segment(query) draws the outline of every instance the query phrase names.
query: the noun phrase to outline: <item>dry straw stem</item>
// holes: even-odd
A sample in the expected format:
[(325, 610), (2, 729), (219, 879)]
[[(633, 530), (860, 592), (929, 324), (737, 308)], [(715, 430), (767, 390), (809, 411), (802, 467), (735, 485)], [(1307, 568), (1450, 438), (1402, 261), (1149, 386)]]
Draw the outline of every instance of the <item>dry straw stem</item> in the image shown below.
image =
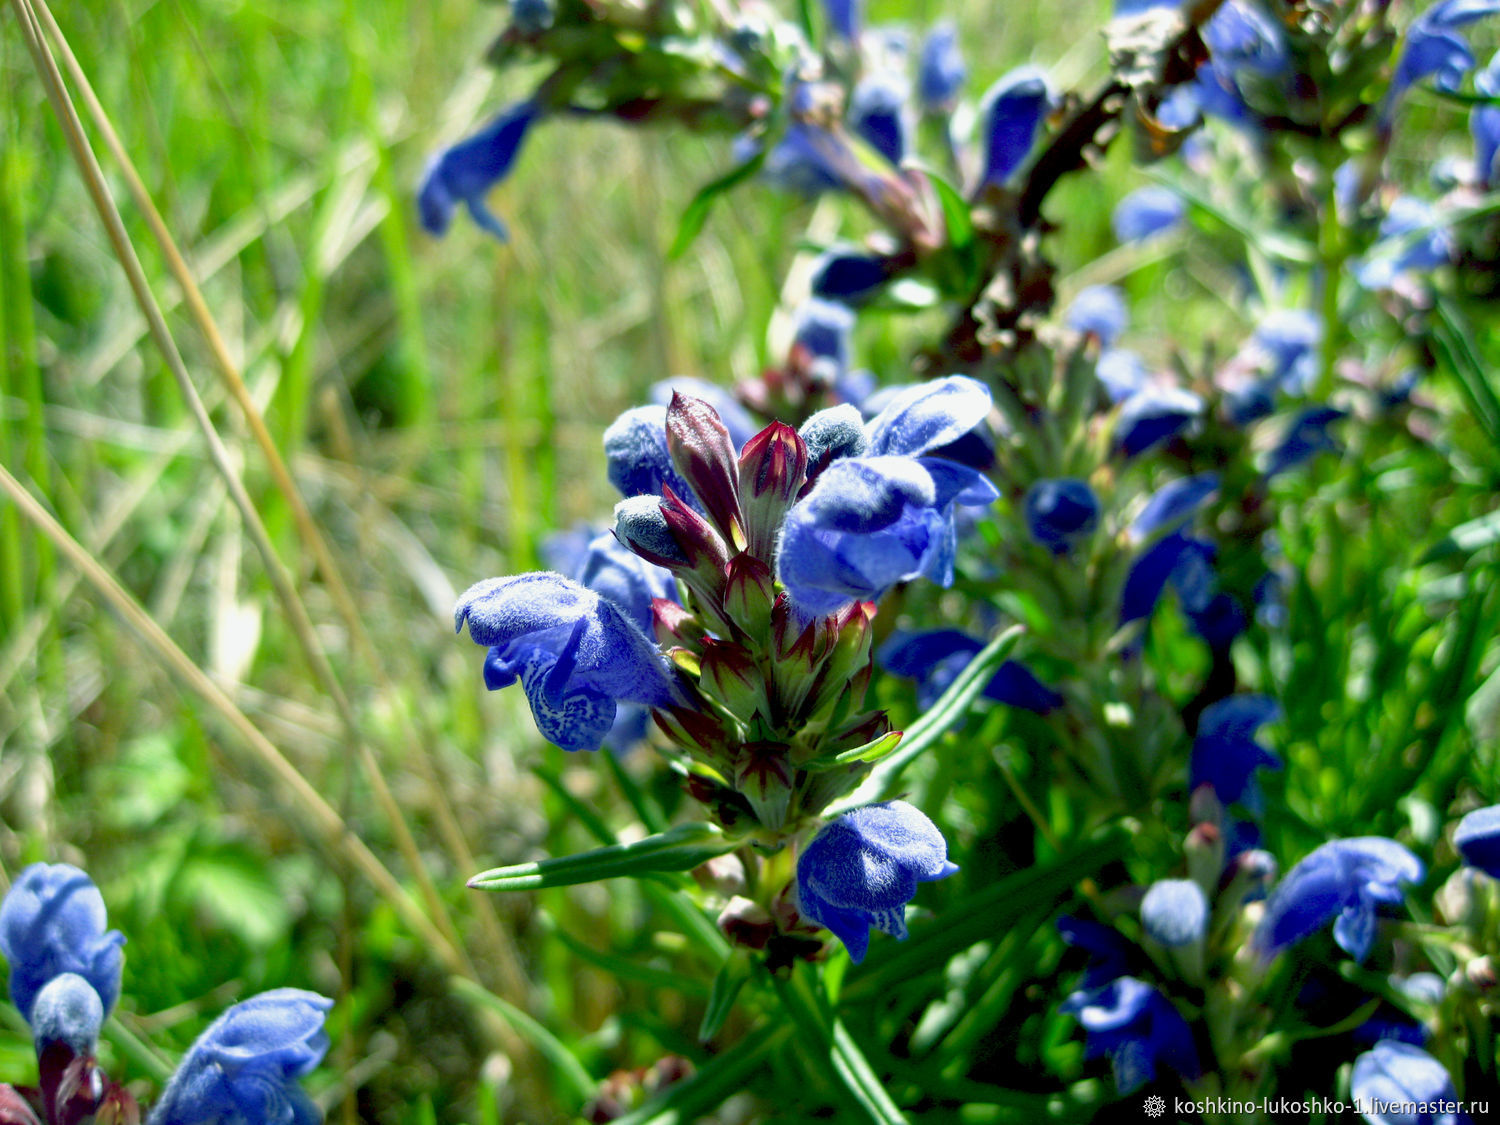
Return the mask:
[[(333, 553), (320, 532), (235, 363), (187, 263), (45, 0), (20, 0), (30, 5), (52, 38), (85, 107), (124, 176), (131, 197), (146, 220), (213, 359), (215, 369), (240, 410), (272, 476), (273, 482), (293, 513), (295, 523), (364, 662), (375, 679), (382, 698), (395, 701), (409, 758), (417, 764), (431, 795), (439, 831), (455, 865), (465, 874), (478, 868), (424, 739), (418, 738), (402, 696), (389, 681)], [(382, 805), (395, 828), (403, 854), (413, 867), (430, 909), (456, 940), (456, 934), (427, 876), (402, 817), (373, 755), (357, 732), (354, 716), (307, 623), (307, 634), (297, 633), (358, 747)], [(501, 986), (514, 1002), (525, 1004), (526, 984), (513, 943), (501, 925), (492, 899), (478, 903), (479, 922), (499, 968)], [(267, 564), (275, 573), (280, 567), (268, 559)], [(147, 318), (155, 335), (155, 322), (147, 311)]]
[(4, 466), (0, 464), (0, 489), (18, 506), (24, 516), (56, 545), (62, 554), (80, 571), (85, 579), (143, 640), (153, 655), (211, 707), (243, 739), (260, 765), (287, 787), (297, 805), (325, 839), (360, 871), (424, 941), (428, 941), (451, 971), (472, 977), (473, 973), (460, 949), (438, 930), (391, 873), (319, 793), (203, 670), (172, 640), (107, 569), (36, 500)]
[[(312, 626), (194, 386), (162, 316), (49, 49), (30, 0), (11, 0), (46, 93), (146, 322), (193, 415), (213, 460), (267, 567), (272, 584), (313, 667), (336, 704), (421, 890), (431, 915), (420, 910), (389, 871), (285, 757), (104, 569), (0, 465), (0, 488), (12, 496), (25, 515), (50, 537), (149, 643), (155, 653), (234, 726), (271, 771), (287, 785), (323, 835), (353, 862), (421, 937), (431, 945), (451, 971), (483, 984), (461, 945), (449, 915), (422, 862), (414, 840), (368, 746), (355, 736), (353, 713), (313, 633)], [(520, 1059), (528, 1054), (524, 1044), (508, 1029), (496, 1028), (508, 1053)]]

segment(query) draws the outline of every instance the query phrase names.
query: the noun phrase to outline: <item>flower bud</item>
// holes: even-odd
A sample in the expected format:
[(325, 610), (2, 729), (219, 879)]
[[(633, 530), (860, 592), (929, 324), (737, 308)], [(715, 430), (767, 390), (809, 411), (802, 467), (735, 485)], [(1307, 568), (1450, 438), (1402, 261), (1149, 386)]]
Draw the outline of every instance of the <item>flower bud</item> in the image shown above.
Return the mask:
[(746, 745), (735, 778), (735, 788), (748, 799), (761, 824), (772, 830), (780, 829), (785, 823), (793, 787), (794, 771), (787, 758), (787, 748), (783, 744), (771, 742), (754, 742)]
[(97, 992), (83, 977), (71, 972), (54, 977), (37, 995), (30, 1014), (34, 1042), (39, 1052), (55, 1043), (65, 1044), (77, 1056), (87, 1056), (93, 1054), (104, 1018), (103, 1004)]
[(687, 565), (687, 557), (674, 538), (662, 509), (661, 499), (654, 495), (641, 495), (628, 498), (617, 503), (614, 510), (615, 523), (614, 532), (617, 539), (637, 555), (658, 566), (674, 568)]
[(750, 653), (737, 643), (707, 639), (703, 643), (700, 680), (701, 687), (730, 713), (747, 724), (758, 714), (769, 720), (771, 711), (763, 676)]
[(736, 896), (731, 898), (719, 915), (717, 921), (718, 927), (733, 944), (759, 950), (764, 948), (777, 929), (768, 911), (748, 898)]
[(754, 436), (745, 444), (738, 461), (739, 498), (745, 521), (748, 553), (767, 561), (773, 557), (777, 536), (786, 512), (805, 483), (808, 460), (807, 446), (792, 428), (780, 422), (773, 422)]
[(759, 645), (770, 635), (772, 626), (772, 613), (776, 598), (772, 574), (768, 565), (748, 552), (740, 552), (731, 558), (726, 568), (726, 581), (723, 602), (725, 613), (752, 643)]
[(745, 547), (745, 521), (740, 509), (738, 489), (739, 474), (733, 445), (726, 428), (713, 408), (706, 401), (674, 392), (666, 417), (667, 443), (674, 467), (700, 500), (720, 534), (738, 549)]

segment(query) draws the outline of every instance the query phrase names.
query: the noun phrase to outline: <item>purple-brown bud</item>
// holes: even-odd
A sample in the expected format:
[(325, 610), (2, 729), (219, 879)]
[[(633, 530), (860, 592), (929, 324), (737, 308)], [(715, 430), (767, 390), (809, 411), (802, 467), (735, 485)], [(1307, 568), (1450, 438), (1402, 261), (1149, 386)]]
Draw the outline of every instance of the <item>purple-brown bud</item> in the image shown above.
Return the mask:
[(745, 521), (740, 508), (737, 461), (732, 440), (715, 410), (704, 400), (674, 392), (666, 416), (667, 444), (674, 466), (682, 478), (690, 485), (724, 539), (740, 550), (745, 547)]
[(729, 738), (721, 723), (712, 715), (693, 708), (674, 705), (653, 710), (653, 716), (663, 732), (679, 746), (695, 756), (717, 765), (727, 762)]
[(701, 624), (691, 612), (677, 602), (667, 598), (652, 598), (652, 614), (655, 639), (662, 646), (695, 649), (700, 645), (705, 633)]
[(8, 1084), (0, 1084), (0, 1125), (43, 1125), (35, 1110), (18, 1091)]
[(718, 926), (732, 944), (762, 950), (777, 930), (769, 912), (761, 906), (748, 898), (737, 896), (731, 898), (719, 915), (717, 921)]
[(793, 428), (781, 422), (774, 422), (748, 440), (739, 456), (738, 469), (740, 501), (745, 521), (749, 552), (758, 558), (768, 560), (774, 556), (776, 542), (784, 516), (805, 482), (808, 459), (807, 446)]

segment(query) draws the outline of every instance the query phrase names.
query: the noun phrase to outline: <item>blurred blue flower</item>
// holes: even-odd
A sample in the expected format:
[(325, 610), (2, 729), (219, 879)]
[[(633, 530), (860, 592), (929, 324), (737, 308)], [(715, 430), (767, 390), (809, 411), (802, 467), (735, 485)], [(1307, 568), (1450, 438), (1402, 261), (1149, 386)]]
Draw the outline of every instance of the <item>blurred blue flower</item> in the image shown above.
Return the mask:
[(1199, 396), (1182, 388), (1148, 384), (1124, 399), (1115, 426), (1115, 440), (1126, 457), (1134, 456), (1181, 433), (1203, 412), (1203, 401)]
[(318, 1066), (330, 1045), (323, 1023), (333, 1001), (306, 990), (283, 988), (259, 994), (226, 1010), (191, 1046), (148, 1119), (149, 1125), (316, 1125), (323, 1120), (322, 1114), (297, 1082)]
[(1087, 1033), (1086, 1054), (1092, 1058), (1107, 1054), (1112, 1064), (1117, 1090), (1125, 1095), (1154, 1080), (1163, 1066), (1189, 1079), (1197, 1077), (1200, 1071), (1192, 1030), (1174, 1006), (1161, 992), (1135, 977), (1122, 976), (1095, 990), (1074, 992), (1061, 1006), (1061, 1011), (1074, 1015)]
[(910, 95), (909, 82), (902, 76), (887, 69), (868, 74), (857, 83), (851, 97), (848, 117), (849, 127), (893, 165), (899, 165), (906, 155), (908, 147), (907, 104)]
[(472, 640), (489, 648), (484, 669), (486, 684), (493, 691), (521, 680), (540, 733), (564, 750), (598, 749), (616, 718), (617, 704), (623, 701), (659, 707), (672, 701), (676, 693), (663, 658), (648, 635), (612, 601), (556, 573), (536, 572), (478, 582), (461, 596), (455, 609), (455, 628), (460, 631), (467, 622)]
[(74, 973), (86, 981), (97, 994), (106, 1016), (118, 1000), (123, 962), (123, 937), (119, 931), (106, 931), (107, 915), (103, 898), (87, 874), (73, 865), (35, 863), (23, 869), (0, 904), (0, 950), (9, 964), (10, 998), (24, 1018), (30, 1019), (32, 1006), (45, 984), (65, 973)]
[(1055, 97), (1045, 74), (1035, 66), (1022, 66), (1006, 74), (990, 87), (980, 102), (979, 128), (983, 146), (981, 185), (1001, 186), (1024, 162), (1032, 147), (1039, 127), (1050, 111)]
[[(1500, 106), (1489, 104), (1475, 104), (1470, 115), (1470, 127), (1475, 145), (1476, 176), (1481, 187), (1492, 187), (1497, 181), (1496, 155), (1500, 153)], [(1476, 75), (1475, 86), (1478, 93), (1488, 98), (1500, 98), (1500, 51), (1497, 51), (1486, 68)]]
[[(895, 631), (876, 653), (876, 661), (885, 671), (915, 679), (918, 706), (924, 710), (931, 707), (984, 646), (984, 642), (958, 630), (946, 629), (921, 632)], [(1044, 684), (1023, 663), (1007, 659), (996, 671), (981, 693), (987, 699), (1043, 716), (1063, 705), (1064, 697)]]
[(1268, 478), (1303, 464), (1320, 452), (1339, 452), (1340, 446), (1327, 431), (1330, 425), (1348, 418), (1346, 412), (1332, 407), (1322, 406), (1305, 409), (1294, 416), (1286, 431), (1267, 459), (1262, 475)]
[(1033, 539), (1057, 555), (1063, 555), (1089, 537), (1097, 527), (1100, 511), (1098, 499), (1085, 481), (1074, 477), (1036, 481), (1026, 494), (1023, 507), (1027, 528)]
[(674, 392), (703, 400), (713, 408), (729, 433), (736, 451), (760, 429), (748, 412), (734, 397), (732, 393), (721, 386), (693, 376), (675, 376), (652, 384), (650, 391), (651, 402), (665, 408), (669, 406)]
[(873, 297), (892, 275), (892, 263), (889, 258), (851, 248), (834, 248), (822, 253), (814, 264), (811, 290), (814, 297), (827, 301), (853, 305), (861, 304)]
[(1379, 228), (1379, 240), (1356, 270), (1356, 278), (1361, 285), (1370, 289), (1389, 289), (1404, 271), (1430, 271), (1448, 263), (1454, 254), (1453, 235), (1437, 210), (1431, 203), (1413, 196), (1400, 196), (1392, 203)]
[(510, 7), (511, 11), (512, 25), (521, 34), (530, 36), (539, 34), (552, 27), (555, 19), (555, 8), (552, 0), (512, 0)]
[(1214, 66), (1221, 72), (1232, 76), (1236, 70), (1245, 69), (1266, 75), (1280, 74), (1288, 68), (1289, 62), (1284, 34), (1278, 26), (1256, 6), (1241, 0), (1227, 0), (1215, 13), (1204, 28), (1204, 39), (1211, 53)]
[(1111, 403), (1118, 404), (1146, 388), (1149, 378), (1144, 362), (1136, 352), (1121, 348), (1107, 348), (1101, 352), (1096, 364), (1096, 375)]
[(864, 24), (864, 0), (823, 0), (823, 7), (831, 29), (844, 39), (851, 41), (856, 40), (859, 36)]
[(1182, 223), (1187, 212), (1182, 198), (1166, 187), (1150, 185), (1133, 191), (1120, 200), (1113, 213), (1112, 224), (1116, 239), (1122, 243), (1139, 242), (1170, 231)]
[(1280, 309), (1268, 313), (1257, 326), (1252, 335), (1252, 345), (1269, 360), (1269, 376), (1281, 390), (1293, 394), (1304, 394), (1316, 376), (1317, 350), (1323, 336), (1323, 323), (1315, 313), (1299, 309)]
[(850, 361), (851, 340), (856, 318), (852, 309), (835, 301), (815, 298), (804, 303), (797, 311), (794, 332), (794, 346), (806, 349), (815, 362), (822, 361), (831, 368), (830, 380), (842, 375), (848, 368)]
[(507, 228), (488, 208), (485, 197), (489, 190), (509, 173), (529, 129), (541, 111), (535, 102), (527, 101), (507, 109), (476, 134), (434, 155), (426, 167), (418, 195), (421, 222), (429, 233), (439, 237), (448, 230), (454, 209), (461, 203), (466, 204), (475, 223), (483, 230), (502, 241), (508, 240)]
[(1102, 349), (1111, 349), (1128, 324), (1128, 310), (1122, 291), (1114, 285), (1093, 285), (1081, 289), (1068, 308), (1065, 317), (1065, 324), (1074, 331), (1097, 338)]
[(1282, 763), (1278, 757), (1255, 740), (1255, 735), (1260, 726), (1280, 719), (1281, 709), (1274, 699), (1263, 694), (1237, 693), (1211, 704), (1201, 714), (1191, 756), (1189, 778), (1190, 789), (1209, 784), (1223, 805), (1241, 804), (1255, 813), (1263, 812), (1263, 802), (1255, 781), (1255, 771), (1261, 768), (1280, 769)]
[[(1213, 544), (1188, 536), (1179, 530), (1170, 533), (1148, 547), (1130, 567), (1122, 590), (1119, 623), (1122, 627), (1131, 622), (1149, 617), (1173, 577), (1184, 577), (1203, 564), (1211, 562), (1214, 552)], [(1201, 597), (1201, 601), (1205, 606), (1209, 597)]]
[(1218, 473), (1209, 472), (1175, 479), (1155, 491), (1129, 527), (1129, 538), (1134, 542), (1143, 542), (1160, 531), (1176, 527), (1192, 517), (1219, 488), (1220, 480)]
[(903, 908), (915, 895), (919, 883), (943, 879), (959, 869), (947, 859), (946, 841), (931, 820), (910, 804), (899, 800), (856, 808), (825, 825), (803, 850), (796, 865), (796, 895), (801, 915), (833, 932), (844, 944), (855, 964), (864, 960), (871, 926), (901, 940), (907, 936)]
[(1136, 964), (1145, 962), (1145, 958), (1138, 948), (1113, 927), (1063, 914), (1056, 923), (1060, 936), (1065, 943), (1088, 954), (1089, 960), (1080, 983), (1084, 993), (1092, 992), (1130, 973)]
[[(792, 121), (782, 137), (766, 156), (760, 175), (769, 183), (780, 190), (806, 197), (813, 197), (828, 191), (840, 190), (848, 186), (847, 176), (849, 164), (854, 158), (847, 150), (847, 144), (822, 127), (801, 121)], [(754, 155), (748, 146), (737, 153), (742, 159)]]
[(1267, 958), (1322, 929), (1332, 919), (1335, 942), (1357, 961), (1364, 961), (1374, 942), (1378, 906), (1402, 901), (1401, 884), (1422, 881), (1426, 868), (1406, 847), (1383, 837), (1361, 837), (1332, 841), (1317, 848), (1287, 873), (1270, 897), (1252, 943)]
[(917, 84), (918, 97), (924, 111), (931, 114), (943, 114), (951, 112), (959, 97), (967, 77), (967, 70), (959, 45), (956, 25), (951, 21), (944, 20), (934, 25), (930, 30), (923, 44), (919, 61)]
[(1466, 864), (1479, 868), (1492, 877), (1500, 878), (1500, 804), (1472, 811), (1464, 816), (1455, 830), (1453, 842)]
[[(1373, 1125), (1469, 1125), (1472, 1119), (1466, 1112), (1442, 1109), (1440, 1103), (1456, 1103), (1457, 1096), (1452, 1079), (1440, 1062), (1419, 1047), (1387, 1038), (1355, 1060), (1349, 1089), (1356, 1104), (1370, 1106), (1377, 1102), (1392, 1107), (1378, 1111), (1362, 1111), (1365, 1120)], [(1439, 1107), (1417, 1113), (1407, 1112), (1402, 1106), (1425, 1104)]]
[(1458, 90), (1464, 73), (1475, 65), (1475, 59), (1465, 39), (1456, 29), (1486, 16), (1500, 13), (1500, 0), (1440, 0), (1416, 19), (1408, 30), (1404, 46), (1384, 104), (1387, 117), (1401, 96), (1417, 81), (1432, 75), (1438, 88), (1449, 92)]
[(1188, 946), (1202, 940), (1206, 932), (1209, 915), (1209, 906), (1206, 896), (1197, 883), (1186, 879), (1157, 880), (1147, 891), (1141, 902), (1140, 913), (1143, 930), (1153, 940), (1166, 947)]

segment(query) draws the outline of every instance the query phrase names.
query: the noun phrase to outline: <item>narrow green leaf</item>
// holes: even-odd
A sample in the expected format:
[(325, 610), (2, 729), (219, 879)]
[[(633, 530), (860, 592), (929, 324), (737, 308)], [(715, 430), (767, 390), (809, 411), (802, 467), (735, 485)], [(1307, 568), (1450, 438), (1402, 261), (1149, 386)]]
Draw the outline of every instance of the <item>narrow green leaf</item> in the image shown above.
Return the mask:
[(1440, 299), (1436, 305), (1432, 336), (1435, 349), (1455, 376), (1479, 425), (1493, 446), (1500, 450), (1500, 397), (1491, 383), (1485, 366), (1478, 354), (1467, 326), (1457, 309), (1448, 301)]
[(1025, 631), (1021, 625), (1014, 625), (1002, 632), (975, 656), (928, 711), (906, 729), (899, 749), (886, 756), (855, 792), (830, 808), (829, 815), (878, 800), (888, 799), (898, 791), (900, 777), (905, 768), (937, 743), (946, 732), (964, 717), (998, 668), (1009, 656)]
[(844, 993), (851, 999), (871, 996), (932, 972), (941, 972), (954, 954), (1016, 927), (1023, 918), (1050, 915), (1072, 896), (1077, 883), (1125, 855), (1131, 843), (1128, 831), (1116, 827), (1086, 841), (1054, 864), (1022, 870), (952, 904), (928, 924), (918, 926), (905, 944), (888, 948), (877, 963), (874, 958), (851, 976)]
[(754, 963), (748, 950), (736, 947), (726, 960), (714, 979), (707, 1006), (698, 1034), (700, 1042), (708, 1042), (716, 1036), (733, 1009), (736, 999), (753, 972)]
[(903, 731), (891, 731), (877, 739), (828, 758), (809, 763), (806, 768), (815, 771), (831, 769), (857, 762), (873, 762), (884, 758), (894, 750), (903, 737)]
[(669, 258), (674, 259), (681, 257), (701, 232), (710, 211), (718, 197), (756, 174), (764, 164), (766, 153), (762, 151), (722, 176), (705, 185), (690, 202), (684, 212), (669, 252)]
[(721, 830), (707, 822), (682, 825), (631, 844), (613, 845), (570, 856), (492, 869), (475, 876), (467, 883), (470, 888), (495, 891), (518, 891), (572, 885), (651, 872), (686, 871), (734, 848), (734, 843), (725, 840)]
[(467, 978), (453, 977), (450, 982), (457, 993), (478, 1006), (496, 1013), (535, 1048), (553, 1067), (557, 1082), (569, 1091), (573, 1099), (580, 1105), (595, 1095), (597, 1084), (565, 1044), (533, 1017)]
[(1472, 554), (1484, 548), (1500, 542), (1500, 509), (1458, 526), (1425, 553), (1418, 563), (1423, 564), (1449, 557), (1455, 554)]
[(867, 1119), (877, 1125), (903, 1125), (907, 1120), (893, 1101), (856, 1042), (829, 1006), (815, 967), (804, 962), (795, 965), (789, 978), (772, 978), (775, 990), (807, 1051), (816, 1056), (827, 1056), (832, 1072)]

